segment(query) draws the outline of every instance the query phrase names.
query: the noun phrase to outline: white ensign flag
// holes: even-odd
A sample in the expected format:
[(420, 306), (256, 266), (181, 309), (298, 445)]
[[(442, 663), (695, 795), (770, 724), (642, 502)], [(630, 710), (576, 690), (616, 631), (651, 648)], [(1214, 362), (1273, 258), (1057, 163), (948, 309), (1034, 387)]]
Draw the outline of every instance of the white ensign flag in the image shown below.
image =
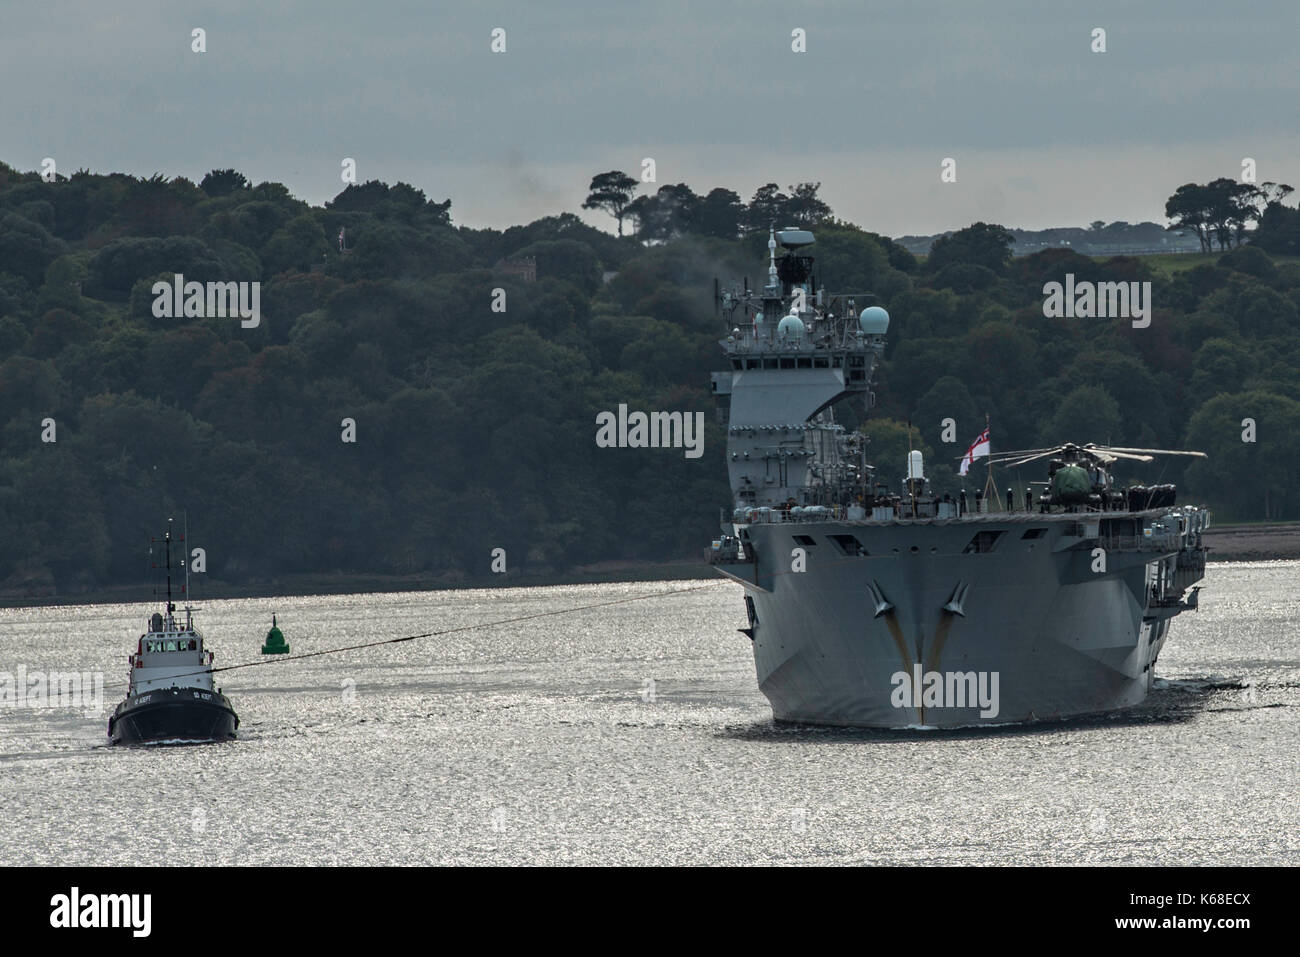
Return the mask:
[(989, 429), (987, 426), (970, 447), (962, 460), (959, 470), (959, 474), (965, 476), (968, 472), (970, 467), (976, 458), (989, 455), (991, 450)]

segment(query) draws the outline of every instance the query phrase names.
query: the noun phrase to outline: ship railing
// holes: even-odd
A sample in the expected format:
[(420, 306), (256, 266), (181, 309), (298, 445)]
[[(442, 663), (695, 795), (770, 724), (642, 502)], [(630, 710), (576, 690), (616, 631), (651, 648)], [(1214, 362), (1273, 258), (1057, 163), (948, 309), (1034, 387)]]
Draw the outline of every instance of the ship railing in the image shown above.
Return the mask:
[[(822, 522), (843, 520), (847, 513), (847, 508), (838, 506), (796, 506), (789, 509), (762, 506), (737, 509), (733, 514), (733, 521), (742, 524), (776, 524)], [(809, 509), (817, 509), (810, 513)]]
[(1164, 551), (1183, 548), (1182, 536), (1175, 534), (1131, 535), (1103, 535), (1098, 538), (1098, 544), (1109, 551)]

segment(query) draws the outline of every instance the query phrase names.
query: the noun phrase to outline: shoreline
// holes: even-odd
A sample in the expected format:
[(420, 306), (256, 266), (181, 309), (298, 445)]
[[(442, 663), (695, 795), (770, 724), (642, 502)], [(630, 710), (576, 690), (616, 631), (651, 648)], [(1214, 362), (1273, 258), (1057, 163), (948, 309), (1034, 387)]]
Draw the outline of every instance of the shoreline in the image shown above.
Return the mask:
[[(508, 574), (501, 578), (452, 580), (445, 576), (403, 576), (336, 574), (285, 575), (261, 582), (234, 584), (217, 581), (205, 582), (193, 601), (251, 598), (272, 598), (481, 589), (682, 580), (708, 580), (719, 576), (704, 562), (647, 563), (611, 562), (580, 568), (564, 575), (534, 576)], [(1300, 560), (1300, 522), (1213, 526), (1205, 532), (1205, 542), (1210, 548), (1209, 563)], [(157, 600), (150, 588), (148, 596), (143, 595), (140, 585), (122, 585), (55, 594), (0, 594), (0, 608), (16, 608), (73, 605), (149, 603)]]
[[(328, 574), (283, 575), (261, 582), (234, 584), (218, 581), (206, 582), (189, 597), (192, 602), (248, 598), (276, 598), (462, 590), (478, 590), (635, 582), (724, 579), (703, 562), (679, 562), (675, 563), (608, 563), (578, 569), (566, 575), (534, 576), (507, 574), (493, 577), (452, 581), (445, 576)], [(119, 585), (55, 594), (20, 595), (9, 593), (0, 594), (0, 608), (51, 607), (71, 605), (154, 603), (159, 601), (152, 586)]]
[(1209, 562), (1289, 560), (1300, 559), (1300, 522), (1265, 522), (1267, 523), (1212, 526), (1204, 532), (1203, 540), (1210, 549)]

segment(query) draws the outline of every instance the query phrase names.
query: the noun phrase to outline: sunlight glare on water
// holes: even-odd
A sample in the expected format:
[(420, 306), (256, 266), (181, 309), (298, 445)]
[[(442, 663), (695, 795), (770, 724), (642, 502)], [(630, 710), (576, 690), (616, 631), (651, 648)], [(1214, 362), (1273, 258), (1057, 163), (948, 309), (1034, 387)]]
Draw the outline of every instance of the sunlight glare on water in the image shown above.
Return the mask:
[(105, 733), (108, 714), (124, 694), (126, 659), (154, 606), (143, 604), (0, 610), (0, 669), (103, 671), (104, 713), (0, 708), (0, 864), (724, 863), (1297, 864), (1297, 705), (1300, 701), (1299, 562), (1211, 565), (1198, 611), (1178, 617), (1159, 663), (1160, 686), (1144, 705), (1121, 714), (1080, 722), (965, 732), (879, 732), (776, 726), (756, 683), (739, 587), (728, 583), (678, 595), (698, 582), (671, 582), (202, 602), (195, 617), (220, 665), (257, 660), (274, 611), (295, 654), (652, 594), (655, 598), (300, 661), (287, 660), (217, 675), (240, 715), (239, 739), (227, 744), (168, 748), (109, 748)]

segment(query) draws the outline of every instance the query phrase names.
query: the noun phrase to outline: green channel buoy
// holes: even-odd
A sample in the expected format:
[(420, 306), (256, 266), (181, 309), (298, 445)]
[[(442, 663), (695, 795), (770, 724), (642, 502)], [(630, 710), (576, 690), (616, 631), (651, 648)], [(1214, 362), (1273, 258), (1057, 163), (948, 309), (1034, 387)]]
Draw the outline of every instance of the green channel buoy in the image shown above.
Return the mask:
[(285, 654), (290, 652), (290, 647), (276, 623), (276, 618), (273, 614), (273, 624), (266, 637), (266, 641), (260, 650), (264, 654)]

